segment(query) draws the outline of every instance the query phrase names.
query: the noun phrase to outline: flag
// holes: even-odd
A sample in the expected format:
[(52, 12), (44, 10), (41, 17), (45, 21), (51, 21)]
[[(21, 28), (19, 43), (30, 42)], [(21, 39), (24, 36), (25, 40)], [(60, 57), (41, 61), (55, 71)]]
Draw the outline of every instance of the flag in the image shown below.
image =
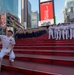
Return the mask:
[(56, 16), (54, 16), (54, 24), (56, 24)]

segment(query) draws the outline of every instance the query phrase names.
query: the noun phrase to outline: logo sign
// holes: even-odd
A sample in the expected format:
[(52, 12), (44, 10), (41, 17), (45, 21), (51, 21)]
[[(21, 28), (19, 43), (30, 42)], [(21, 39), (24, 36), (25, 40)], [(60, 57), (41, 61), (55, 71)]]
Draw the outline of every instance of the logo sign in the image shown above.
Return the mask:
[(54, 19), (49, 19), (47, 20), (39, 21), (39, 24), (37, 25), (42, 26), (46, 26), (54, 24)]

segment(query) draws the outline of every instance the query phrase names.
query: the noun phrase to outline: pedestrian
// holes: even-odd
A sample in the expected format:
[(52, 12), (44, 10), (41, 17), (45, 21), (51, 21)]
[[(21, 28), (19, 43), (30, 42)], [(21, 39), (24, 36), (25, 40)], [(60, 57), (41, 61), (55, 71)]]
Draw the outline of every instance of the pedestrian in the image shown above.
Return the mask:
[(48, 39), (51, 39), (51, 36), (53, 40), (54, 38), (53, 32), (54, 28), (51, 24), (51, 26), (49, 26), (48, 30), (49, 28), (49, 35)]
[(64, 23), (63, 26), (63, 32), (62, 30), (63, 39), (66, 39), (64, 38), (68, 39), (68, 35), (69, 35), (68, 31), (68, 27), (66, 23)]
[(10, 30), (9, 29), (6, 33), (6, 35), (0, 35), (0, 38), (2, 42), (2, 48), (0, 54), (0, 69), (1, 71), (1, 66), (3, 58), (5, 55), (9, 55), (9, 59), (12, 63), (13, 61), (14, 63), (15, 55), (13, 51), (14, 45), (15, 45), (15, 41), (13, 37), (12, 38), (13, 32)]

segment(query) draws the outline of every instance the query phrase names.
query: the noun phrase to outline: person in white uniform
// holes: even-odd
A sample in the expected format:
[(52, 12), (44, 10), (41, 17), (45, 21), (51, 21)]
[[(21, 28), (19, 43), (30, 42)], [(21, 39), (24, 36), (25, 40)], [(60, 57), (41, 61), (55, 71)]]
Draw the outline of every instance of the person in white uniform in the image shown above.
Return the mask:
[[(66, 23), (64, 23), (63, 26), (63, 32), (62, 30), (63, 39), (66, 39), (64, 38), (68, 39), (68, 33), (69, 35), (68, 31), (68, 27)], [(65, 36), (66, 36), (66, 37), (65, 38)]]
[(59, 38), (59, 26), (58, 24), (55, 28), (56, 40), (60, 39)]
[(74, 37), (74, 21), (72, 25), (73, 27), (72, 31), (73, 29), (73, 39)]
[(13, 32), (10, 30), (9, 29), (7, 33), (6, 31), (6, 35), (0, 35), (0, 38), (2, 42), (2, 48), (0, 54), (0, 69), (1, 71), (1, 66), (2, 60), (5, 55), (9, 55), (9, 59), (12, 63), (13, 62), (15, 58), (15, 54), (14, 54), (13, 50), (15, 43), (15, 41), (13, 37), (12, 38)]
[(63, 26), (64, 28), (63, 23), (61, 23), (60, 26), (60, 30), (59, 39), (62, 39), (63, 35), (62, 33), (63, 31)]
[(53, 39), (57, 38), (56, 37), (55, 29), (56, 25), (55, 23), (53, 26)]
[(74, 22), (71, 22), (70, 27), (70, 39), (73, 39), (74, 37)]
[(68, 38), (70, 38), (70, 23), (67, 23), (68, 34)]
[(69, 28), (70, 26), (70, 39), (74, 38), (73, 37), (73, 22), (71, 22)]
[(49, 40), (52, 36), (52, 39), (54, 39), (53, 34), (53, 28), (54, 30), (53, 26), (49, 26)]
[(56, 38), (60, 40), (61, 38), (61, 31), (60, 27), (61, 29), (61, 24), (59, 22), (58, 26), (57, 30), (58, 28), (57, 35), (58, 37)]

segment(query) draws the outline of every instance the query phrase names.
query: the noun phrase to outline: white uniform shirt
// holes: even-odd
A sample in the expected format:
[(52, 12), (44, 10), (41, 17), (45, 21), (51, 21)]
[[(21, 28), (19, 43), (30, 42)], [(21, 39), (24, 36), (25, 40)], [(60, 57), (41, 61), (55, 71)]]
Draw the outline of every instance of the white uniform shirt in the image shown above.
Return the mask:
[(74, 31), (74, 24), (72, 24), (72, 27)]
[(70, 27), (70, 29), (74, 28), (74, 26), (71, 22)]
[(60, 30), (62, 31), (64, 26), (62, 25), (60, 25)]
[(68, 30), (70, 29), (70, 24), (67, 24)]
[(68, 30), (68, 26), (66, 25), (64, 25), (63, 28), (64, 31)]
[(12, 49), (12, 45), (15, 44), (15, 41), (13, 37), (8, 37), (5, 35), (0, 35), (0, 38), (2, 42), (2, 50), (9, 51)]
[(49, 30), (53, 31), (53, 26), (49, 26)]
[(55, 26), (55, 31), (57, 32), (59, 28), (58, 26)]

